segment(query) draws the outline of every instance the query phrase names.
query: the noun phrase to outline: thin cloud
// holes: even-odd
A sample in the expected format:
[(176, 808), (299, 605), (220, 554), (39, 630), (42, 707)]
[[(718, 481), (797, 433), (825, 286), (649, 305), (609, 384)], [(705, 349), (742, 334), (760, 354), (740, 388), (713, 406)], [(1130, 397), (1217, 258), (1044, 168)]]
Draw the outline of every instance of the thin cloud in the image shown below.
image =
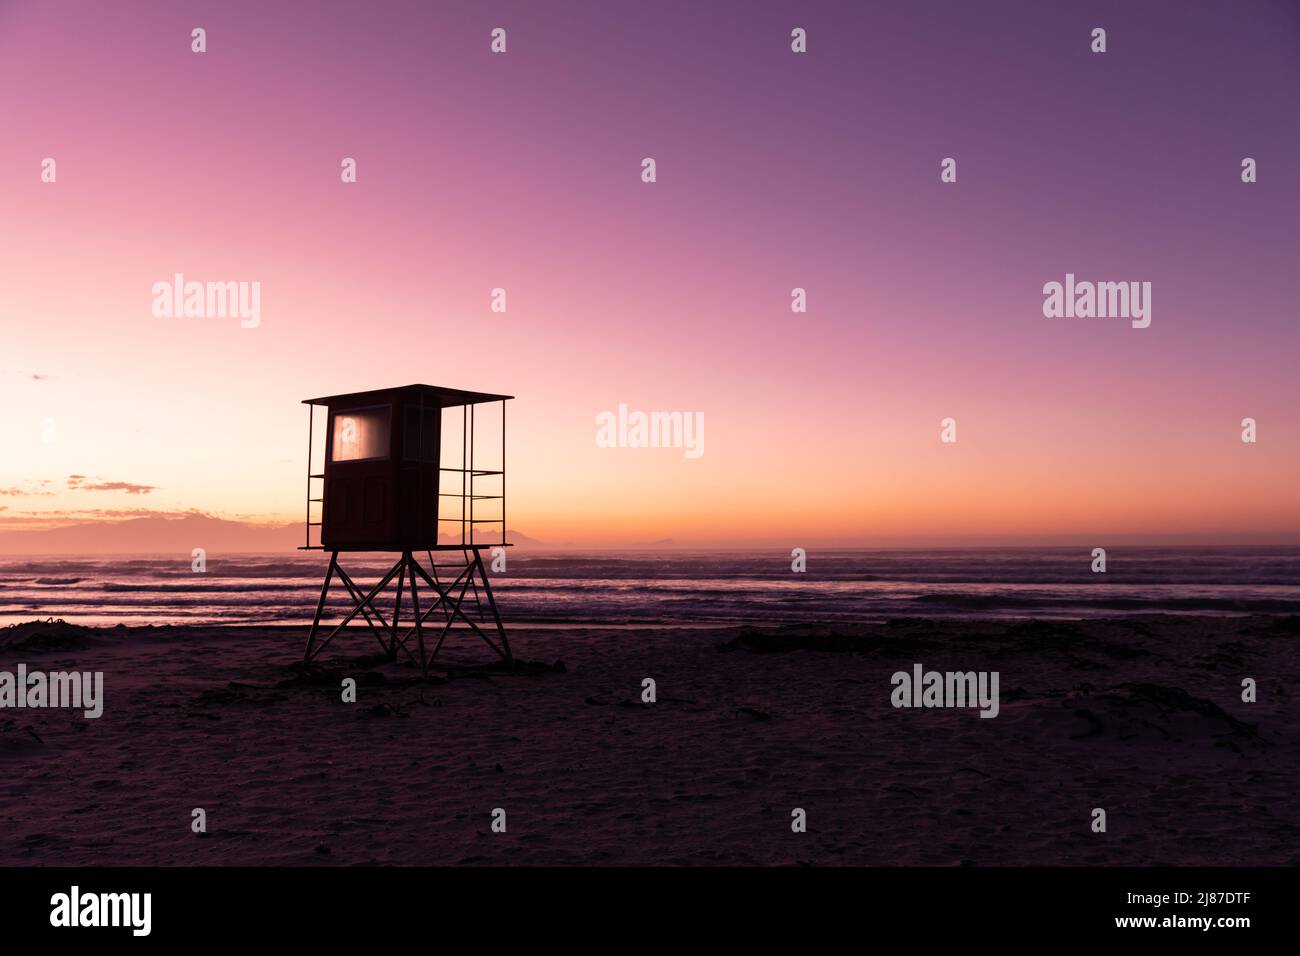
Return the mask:
[(72, 490), (93, 491), (119, 491), (135, 495), (148, 494), (158, 487), (128, 482), (116, 481), (107, 482), (96, 479), (90, 479), (83, 475), (70, 475), (67, 480), (67, 487)]
[[(53, 492), (41, 490), (28, 490), (18, 486), (11, 486), (13, 487), (0, 488), (0, 496), (35, 496), (48, 497), (53, 496)], [(48, 482), (40, 482), (39, 484), (45, 484)]]
[(91, 521), (109, 522), (145, 518), (179, 519), (193, 517), (213, 517), (197, 510), (181, 511), (158, 510), (145, 508), (123, 509), (101, 509), (82, 509), (15, 512), (0, 521), (0, 530), (7, 528), (11, 530), (20, 526), (56, 527)]

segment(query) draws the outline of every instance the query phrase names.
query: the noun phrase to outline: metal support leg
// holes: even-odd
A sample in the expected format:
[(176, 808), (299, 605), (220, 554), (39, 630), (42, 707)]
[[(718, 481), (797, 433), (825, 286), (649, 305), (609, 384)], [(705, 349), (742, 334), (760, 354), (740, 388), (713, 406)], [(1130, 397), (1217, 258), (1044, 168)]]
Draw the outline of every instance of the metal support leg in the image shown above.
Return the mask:
[(336, 569), (338, 552), (333, 551), (322, 587), (317, 606), (309, 633), (304, 656), (304, 663), (310, 663), (313, 657), (315, 640), (331, 582)]
[[(359, 613), (379, 640), (389, 660), (396, 660), (399, 647), (414, 661), (418, 661), (422, 675), (427, 676), (429, 665), (437, 655), (457, 619), (476, 634), (508, 664), (513, 665), (512, 651), (496, 604), (480, 549), (474, 548), (472, 559), (466, 554), (466, 565), (454, 580), (445, 585), (436, 578), (436, 564), (431, 560), (432, 578), (408, 550), (403, 552), (397, 563), (365, 594), (339, 564), (337, 550), (332, 554), (308, 637), (304, 661), (310, 663)], [(335, 575), (346, 588), (354, 606), (323, 640), (318, 640), (327, 595)], [(395, 577), (398, 583), (391, 625), (374, 605), (375, 599)], [(424, 624), (440, 607), (446, 618), (431, 652), (425, 653)], [(413, 619), (404, 636), (400, 632), (403, 595), (409, 581)], [(422, 609), (419, 598), (419, 582), (421, 578), (438, 596)], [(472, 587), (482, 626), (467, 615), (464, 605)], [(479, 577), (492, 621), (486, 620), (478, 593)], [(414, 634), (419, 652), (418, 659), (411, 652), (408, 641)], [(499, 646), (490, 635), (494, 624)]]
[[(414, 617), (421, 672), (422, 677), (427, 677), (428, 669), (428, 661), (425, 651), (425, 646), (422, 628), (422, 617), (419, 603), (417, 577), (417, 563), (413, 556), (409, 554), (407, 556), (412, 566), (409, 579), (411, 594), (412, 610)], [(396, 640), (396, 633), (393, 638)]]
[(403, 590), (407, 568), (407, 563), (410, 556), (409, 552), (404, 552), (399, 562), (399, 572), (390, 643), (388, 647), (388, 657), (390, 661), (397, 659), (397, 641), (398, 625), (402, 600)]
[(484, 590), (492, 616), (495, 622), (504, 653), (504, 660), (513, 667), (513, 658), (504, 627), (492, 593), (487, 573), (481, 558), (481, 550), (475, 549), (475, 563), (478, 573), (482, 576)]

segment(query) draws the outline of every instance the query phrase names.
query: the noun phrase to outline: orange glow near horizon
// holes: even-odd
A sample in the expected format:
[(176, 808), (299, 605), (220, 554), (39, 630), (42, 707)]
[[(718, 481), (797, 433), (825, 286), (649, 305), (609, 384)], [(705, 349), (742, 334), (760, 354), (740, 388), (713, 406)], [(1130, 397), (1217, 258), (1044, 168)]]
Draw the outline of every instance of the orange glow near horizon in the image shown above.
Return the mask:
[[(241, 39), (200, 58), (187, 50), (191, 14), (160, 2), (136, 18), (88, 5), (76, 31), (39, 3), (0, 11), (0, 86), (29, 91), (9, 109), (0, 155), (1, 404), (8, 419), (0, 466), (0, 532), (189, 510), (259, 524), (302, 522), (306, 498), (307, 397), (421, 383), (508, 394), (508, 527), (546, 544), (626, 548), (670, 539), (679, 546), (882, 546), (1097, 542), (1300, 543), (1300, 410), (1294, 365), (1300, 346), (1293, 291), (1300, 185), (1283, 167), (1297, 151), (1295, 123), (1207, 129), (1202, 104), (1226, 79), (1132, 67), (1116, 53), (1111, 75), (1060, 79), (1079, 129), (1103, 127), (1116, 101), (1142, 134), (1115, 161), (1113, 144), (1069, 143), (1051, 112), (1026, 107), (1043, 68), (970, 42), (958, 23), (929, 27), (936, 53), (922, 76), (901, 50), (864, 58), (851, 39), (828, 35), (810, 64), (772, 60), (747, 37), (684, 36), (673, 16), (591, 13), (600, 40), (575, 61), (569, 36), (542, 12), (518, 8), (518, 50), (494, 61), (464, 21), (342, 41), (325, 26), (251, 3), (210, 11), (211, 34)], [(1152, 281), (1153, 323), (1043, 317), (1041, 287), (1070, 271), (1090, 278)], [(596, 419), (620, 406), (704, 415), (704, 451), (599, 446)], [(178, 274), (199, 282), (260, 282), (260, 318), (156, 316), (152, 288)], [(1290, 115), (1289, 87), (1266, 74), (1237, 77), (1255, 111)], [(1246, 138), (1276, 173), (1243, 187), (1234, 170)], [(1024, 11), (1000, 42), (1031, 50), (1036, 12)], [(961, 149), (961, 182), (942, 187), (937, 163)], [(789, 31), (782, 17), (755, 10), (752, 33)], [(658, 156), (659, 181), (640, 182), (640, 159)], [(358, 182), (340, 182), (341, 157), (357, 157)], [(1261, 50), (1285, 32), (1259, 17)], [(1132, 94), (1166, 81), (1186, 97)], [(57, 158), (58, 182), (41, 183), (39, 162)], [(1258, 443), (1239, 440), (1245, 417), (1258, 421)], [(807, 289), (808, 312), (791, 312), (793, 288)], [(957, 420), (957, 443), (940, 442), (941, 421)], [(491, 311), (495, 288), (508, 291), (507, 312)], [(774, 118), (797, 114), (797, 136)], [(884, 105), (862, 89), (895, 91)], [(1262, 72), (1288, 61), (1253, 58)]]

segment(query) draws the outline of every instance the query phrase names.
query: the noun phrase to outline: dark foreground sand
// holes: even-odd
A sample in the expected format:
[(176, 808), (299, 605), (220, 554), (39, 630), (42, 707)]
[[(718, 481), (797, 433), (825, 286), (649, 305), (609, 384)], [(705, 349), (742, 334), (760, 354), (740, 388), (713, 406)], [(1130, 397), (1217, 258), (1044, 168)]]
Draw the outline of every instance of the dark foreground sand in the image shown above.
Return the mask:
[[(410, 667), (365, 657), (378, 647), (365, 631), (335, 642), (319, 673), (296, 669), (303, 633), (296, 629), (148, 628), (89, 631), (54, 624), (0, 630), (0, 669), (103, 670), (106, 714), (96, 721), (65, 711), (0, 710), (0, 862), (7, 864), (1130, 864), (1292, 864), (1300, 862), (1299, 618), (1148, 617), (1090, 623), (912, 621), (850, 627), (622, 632), (516, 632), (512, 642), (528, 673), (477, 672), (421, 683)], [(918, 662), (937, 670), (999, 670), (1002, 713), (982, 720), (975, 711), (893, 709), (889, 676)], [(456, 657), (487, 661), (488, 648), (462, 635)], [(1242, 677), (1259, 681), (1259, 703), (1240, 701)], [(359, 702), (340, 702), (342, 677), (357, 678)], [(1108, 833), (1090, 832), (1092, 808), (1108, 810)], [(658, 703), (640, 703), (642, 678), (657, 680)], [(205, 808), (209, 833), (191, 833), (191, 810)], [(790, 832), (794, 807), (807, 810), (808, 832)], [(504, 807), (508, 832), (492, 833), (490, 814)]]

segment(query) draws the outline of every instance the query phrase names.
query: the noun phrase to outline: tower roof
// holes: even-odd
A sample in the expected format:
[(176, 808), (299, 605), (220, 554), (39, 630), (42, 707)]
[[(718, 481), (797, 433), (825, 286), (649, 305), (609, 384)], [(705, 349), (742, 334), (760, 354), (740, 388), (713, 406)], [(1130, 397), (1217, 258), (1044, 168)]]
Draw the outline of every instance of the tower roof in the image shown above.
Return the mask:
[(452, 407), (513, 399), (514, 396), (464, 390), (424, 384), (407, 385), (306, 399), (304, 404), (333, 406), (339, 404), (372, 401), (381, 401), (398, 396), (421, 399), (430, 407)]

